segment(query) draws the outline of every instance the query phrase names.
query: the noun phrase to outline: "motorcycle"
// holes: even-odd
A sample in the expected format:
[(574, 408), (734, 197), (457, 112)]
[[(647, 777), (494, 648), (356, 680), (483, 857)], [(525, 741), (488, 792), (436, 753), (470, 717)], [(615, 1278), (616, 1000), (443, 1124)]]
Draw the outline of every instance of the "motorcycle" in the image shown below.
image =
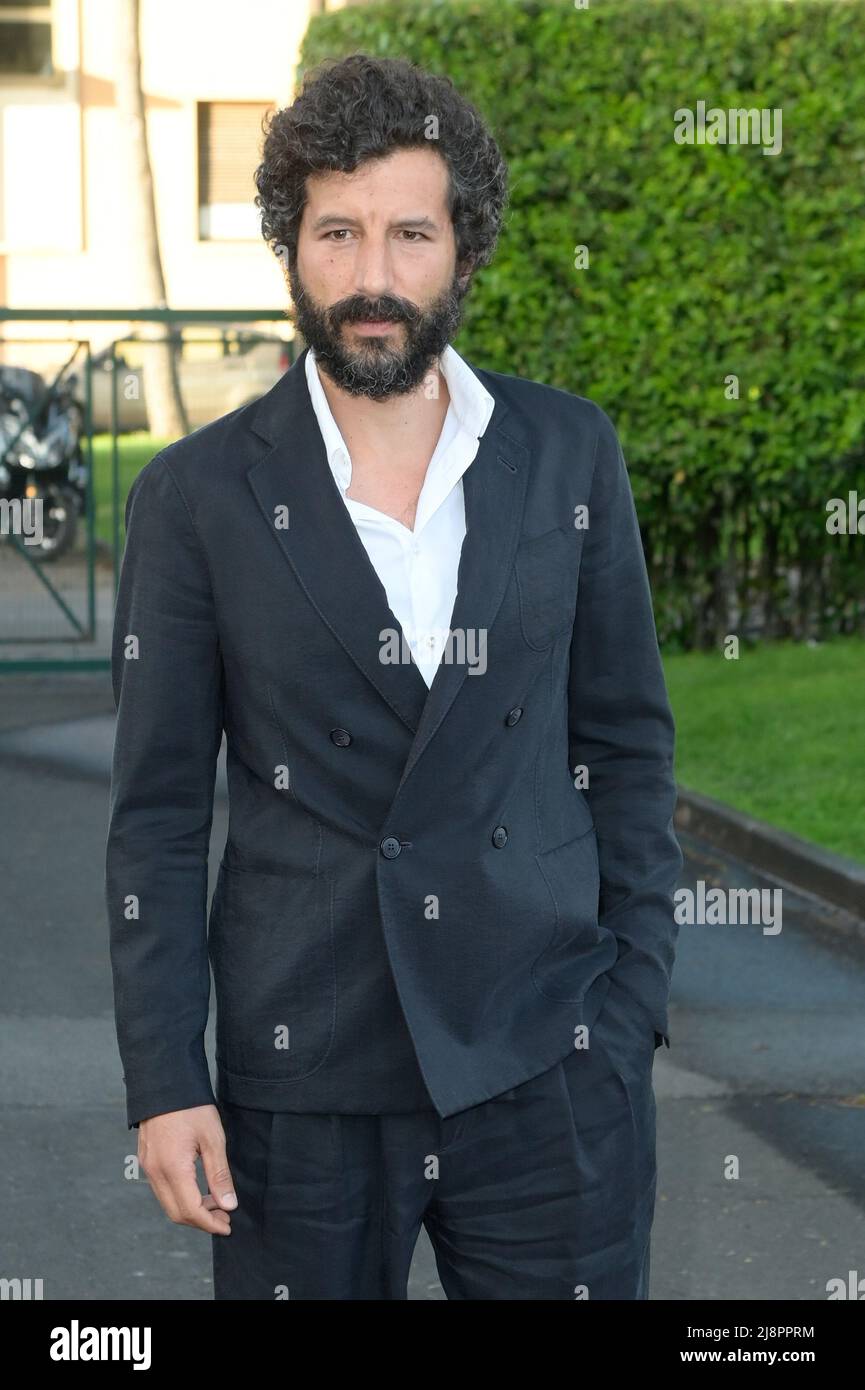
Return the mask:
[(83, 457), (84, 409), (77, 396), (78, 376), (63, 370), (50, 386), (39, 373), (24, 368), (0, 366), (0, 498), (19, 503), (24, 516), (41, 515), (38, 533), (27, 540), (26, 550), (37, 562), (53, 561), (74, 547), (79, 520), (86, 506), (88, 471)]

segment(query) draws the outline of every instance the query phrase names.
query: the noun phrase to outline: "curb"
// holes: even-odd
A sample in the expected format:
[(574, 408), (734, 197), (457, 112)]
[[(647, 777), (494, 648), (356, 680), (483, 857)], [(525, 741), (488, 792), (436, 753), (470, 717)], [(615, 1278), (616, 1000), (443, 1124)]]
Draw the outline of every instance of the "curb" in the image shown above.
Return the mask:
[(676, 828), (700, 838), (746, 862), (760, 872), (783, 881), (838, 908), (856, 920), (856, 934), (865, 936), (865, 866), (852, 859), (836, 854), (694, 791), (680, 786), (674, 824)]

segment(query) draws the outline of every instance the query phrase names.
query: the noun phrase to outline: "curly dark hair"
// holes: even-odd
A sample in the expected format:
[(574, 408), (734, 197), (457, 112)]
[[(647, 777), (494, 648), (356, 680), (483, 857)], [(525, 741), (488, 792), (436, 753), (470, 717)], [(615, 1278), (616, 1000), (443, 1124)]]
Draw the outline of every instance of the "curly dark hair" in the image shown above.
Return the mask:
[[(449, 171), (448, 204), (457, 246), (457, 264), (471, 273), (492, 259), (508, 198), (507, 169), (501, 151), (481, 115), (446, 76), (433, 74), (404, 59), (375, 57), (359, 52), (344, 58), (326, 60), (305, 76), (300, 93), (291, 105), (274, 112), (266, 123), (262, 160), (254, 175), (258, 192), (254, 202), (261, 210), (261, 234), (277, 256), (283, 247), (292, 271), (296, 264), (299, 228), (306, 199), (305, 182), (307, 175), (328, 171), (352, 172), (366, 160), (385, 157), (398, 149), (434, 146), (445, 160)], [(430, 117), (437, 118), (437, 139), (429, 139)]]

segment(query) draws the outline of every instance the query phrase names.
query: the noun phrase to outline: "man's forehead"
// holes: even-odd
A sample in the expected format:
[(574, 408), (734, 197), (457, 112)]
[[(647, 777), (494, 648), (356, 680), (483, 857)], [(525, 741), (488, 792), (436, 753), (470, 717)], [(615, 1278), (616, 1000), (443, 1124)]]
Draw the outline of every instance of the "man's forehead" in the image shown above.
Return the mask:
[(352, 171), (332, 170), (315, 171), (306, 176), (307, 197), (321, 198), (337, 192), (348, 194), (362, 189), (364, 185), (375, 182), (386, 195), (389, 190), (396, 192), (399, 183), (412, 184), (443, 193), (447, 185), (447, 167), (441, 156), (434, 150), (412, 148), (365, 160)]

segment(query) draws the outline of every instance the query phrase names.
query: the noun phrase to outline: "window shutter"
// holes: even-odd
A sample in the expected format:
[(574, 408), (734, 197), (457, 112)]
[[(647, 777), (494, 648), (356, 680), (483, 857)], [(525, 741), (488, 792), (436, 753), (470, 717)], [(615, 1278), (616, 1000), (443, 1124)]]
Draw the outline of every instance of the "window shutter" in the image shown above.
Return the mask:
[(256, 238), (260, 235), (258, 210), (254, 205), (255, 187), (252, 174), (259, 163), (263, 138), (262, 120), (272, 106), (264, 102), (204, 102), (198, 104), (198, 159), (200, 235), (205, 238)]

